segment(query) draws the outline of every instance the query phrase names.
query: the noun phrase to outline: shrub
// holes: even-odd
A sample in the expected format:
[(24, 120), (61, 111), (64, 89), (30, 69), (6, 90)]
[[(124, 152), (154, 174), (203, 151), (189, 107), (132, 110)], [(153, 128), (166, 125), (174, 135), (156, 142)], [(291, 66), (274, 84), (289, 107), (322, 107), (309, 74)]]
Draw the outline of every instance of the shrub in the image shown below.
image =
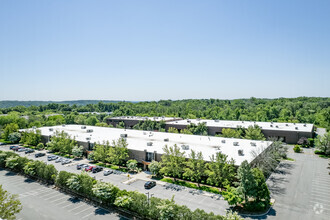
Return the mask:
[(308, 138), (308, 143), (310, 147), (314, 147), (314, 138)]
[(36, 149), (38, 149), (39, 150), (44, 149), (44, 144), (43, 143), (39, 143), (36, 147)]
[(302, 150), (299, 145), (295, 145), (295, 147), (293, 149), (295, 153), (300, 153)]
[(75, 174), (64, 171), (60, 171), (56, 178), (55, 184), (58, 186), (62, 187), (66, 187), (67, 180), (71, 178), (71, 177)]

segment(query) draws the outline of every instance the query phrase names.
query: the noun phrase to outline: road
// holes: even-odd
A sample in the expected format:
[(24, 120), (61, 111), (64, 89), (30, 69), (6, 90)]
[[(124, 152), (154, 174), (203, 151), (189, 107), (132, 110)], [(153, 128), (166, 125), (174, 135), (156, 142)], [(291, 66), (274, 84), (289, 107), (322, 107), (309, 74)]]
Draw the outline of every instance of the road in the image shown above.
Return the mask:
[(330, 175), (327, 173), (330, 171), (327, 167), (328, 160), (317, 156), (313, 153), (313, 149), (303, 149), (304, 153), (297, 154), (293, 152), (291, 146), (288, 156), (296, 161), (282, 161), (275, 172), (268, 178), (267, 182), (272, 198), (275, 198), (275, 203), (268, 215), (259, 217), (251, 217), (246, 219), (267, 219), (286, 220), (290, 219), (309, 220), (328, 220), (330, 215)]
[(115, 211), (109, 211), (99, 207), (97, 207), (75, 198), (50, 187), (48, 187), (28, 178), (0, 168), (0, 183), (3, 187), (6, 190), (12, 194), (18, 194), (23, 207), (22, 211), (16, 215), (18, 220), (25, 219), (60, 220), (86, 220), (91, 219), (95, 220), (110, 219), (129, 219), (129, 217), (125, 217), (119, 214)]

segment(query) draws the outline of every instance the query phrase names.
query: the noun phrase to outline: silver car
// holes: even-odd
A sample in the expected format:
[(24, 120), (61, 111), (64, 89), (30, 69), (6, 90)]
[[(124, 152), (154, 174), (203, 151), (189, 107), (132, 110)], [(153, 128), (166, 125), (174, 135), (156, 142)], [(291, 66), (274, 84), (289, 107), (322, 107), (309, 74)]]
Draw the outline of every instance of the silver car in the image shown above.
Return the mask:
[(55, 160), (55, 164), (56, 163), (62, 162), (63, 158), (59, 157)]

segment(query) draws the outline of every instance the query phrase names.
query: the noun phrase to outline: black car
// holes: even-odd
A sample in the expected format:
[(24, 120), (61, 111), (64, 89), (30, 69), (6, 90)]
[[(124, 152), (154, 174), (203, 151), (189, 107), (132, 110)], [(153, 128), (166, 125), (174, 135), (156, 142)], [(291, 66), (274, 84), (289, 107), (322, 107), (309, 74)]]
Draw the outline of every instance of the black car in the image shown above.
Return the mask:
[(35, 156), (36, 158), (41, 157), (47, 155), (44, 153), (36, 153)]
[(150, 189), (155, 186), (156, 186), (156, 182), (154, 181), (147, 181), (144, 186), (146, 190), (147, 189)]
[(27, 149), (25, 152), (25, 154), (32, 153), (34, 152), (34, 149)]
[(93, 173), (96, 173), (101, 171), (104, 169), (102, 167), (96, 166), (98, 167), (93, 167), (92, 170)]

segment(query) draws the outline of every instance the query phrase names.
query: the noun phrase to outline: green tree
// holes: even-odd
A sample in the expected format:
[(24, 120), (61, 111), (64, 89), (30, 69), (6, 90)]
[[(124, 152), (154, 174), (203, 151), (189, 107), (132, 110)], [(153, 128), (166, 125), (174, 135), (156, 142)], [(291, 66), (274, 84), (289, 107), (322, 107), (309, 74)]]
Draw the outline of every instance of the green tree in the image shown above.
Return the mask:
[(131, 171), (135, 172), (137, 169), (137, 161), (135, 160), (128, 160), (126, 164), (127, 168)]
[(83, 156), (83, 152), (84, 150), (83, 146), (77, 147), (79, 146), (74, 146), (72, 150), (73, 157), (74, 156), (78, 158), (81, 158)]
[(161, 165), (162, 164), (158, 162), (153, 160), (149, 165), (148, 167), (151, 173), (154, 175), (158, 176), (160, 173)]
[(107, 155), (107, 161), (113, 164), (119, 165), (123, 165), (125, 162), (129, 157), (128, 153), (128, 149), (127, 147), (128, 145), (125, 139), (124, 138), (120, 138), (116, 141), (113, 141), (112, 145), (114, 146), (110, 147), (109, 147)]
[(184, 156), (185, 152), (181, 152), (179, 147), (176, 145), (172, 146), (174, 147), (168, 147), (166, 144), (163, 149), (164, 153), (162, 156), (162, 166), (163, 166), (160, 171), (162, 173), (166, 175), (170, 175), (174, 177), (174, 180), (183, 173), (185, 158)]
[(108, 203), (114, 203), (115, 200), (119, 191), (119, 188), (110, 183), (100, 182), (102, 181), (97, 181), (97, 183), (93, 186), (92, 190), (94, 195), (98, 198)]
[(212, 155), (210, 158), (211, 162), (207, 164), (209, 169), (205, 172), (209, 175), (208, 176), (207, 182), (210, 184), (222, 187), (227, 185), (233, 182), (235, 175), (234, 159), (228, 160), (228, 156), (227, 155), (220, 153), (222, 152), (217, 152), (216, 155)]
[(169, 127), (168, 130), (169, 133), (180, 133), (177, 131), (179, 130), (173, 127)]
[(189, 156), (190, 157), (187, 161), (186, 164), (186, 168), (183, 170), (185, 171), (183, 175), (187, 177), (191, 177), (191, 180), (197, 182), (198, 186), (202, 178), (205, 174), (206, 168), (205, 162), (203, 157), (202, 152), (197, 152), (197, 153), (193, 150), (191, 150), (191, 152)]
[(222, 135), (220, 136), (227, 138), (240, 138), (240, 134), (237, 130), (228, 128), (223, 128), (222, 131)]
[(108, 151), (110, 147), (108, 142), (104, 143), (102, 144), (104, 145), (98, 144), (96, 144), (93, 151), (94, 160), (97, 161), (106, 162), (107, 156)]
[(249, 197), (253, 197), (257, 194), (256, 189), (257, 189), (256, 184), (252, 170), (248, 162), (245, 159), (237, 170), (237, 176), (239, 180), (239, 185), (237, 189), (238, 192), (242, 197), (247, 204), (247, 202)]
[(17, 143), (19, 142), (21, 138), (21, 134), (18, 132), (15, 132), (11, 133), (8, 137), (8, 141), (10, 141), (12, 143)]
[(265, 178), (262, 172), (262, 171), (257, 168), (252, 169), (252, 170), (255, 182), (256, 182), (256, 194), (254, 198), (254, 209), (261, 210), (263, 210), (269, 207), (270, 203), (270, 193), (268, 188), (266, 182)]
[(253, 127), (254, 126), (249, 126), (245, 131), (245, 137), (244, 137), (245, 139), (256, 140), (265, 140), (265, 137), (261, 131), (260, 127), (256, 125)]
[(120, 196), (115, 199), (114, 205), (118, 206), (119, 207), (125, 208), (129, 208), (133, 202), (133, 200), (130, 196), (126, 195), (122, 195), (124, 196)]
[(22, 209), (22, 207), (21, 203), (18, 198), (18, 195), (12, 195), (2, 188), (2, 185), (0, 185), (0, 219), (4, 219), (9, 220), (16, 219), (15, 214), (19, 213)]
[(326, 155), (330, 155), (330, 131), (323, 135), (324, 136), (319, 135), (316, 140), (316, 148), (322, 152), (322, 153)]
[(72, 152), (73, 147), (76, 146), (76, 141), (69, 136), (68, 134), (63, 131), (61, 132), (56, 131), (54, 136), (52, 136), (51, 141), (47, 143), (48, 149), (49, 150), (56, 152), (59, 152), (67, 154), (71, 154)]
[(161, 200), (160, 204), (157, 207), (157, 208), (159, 212), (159, 218), (160, 220), (164, 220), (175, 219), (176, 207), (173, 196), (171, 200), (165, 199)]
[(99, 122), (99, 120), (95, 117), (97, 116), (92, 116), (88, 117), (88, 119), (84, 122), (88, 125), (93, 125), (91, 126), (97, 125), (95, 124)]
[(3, 130), (4, 130), (3, 136), (6, 141), (8, 141), (9, 135), (14, 132), (17, 132), (19, 128), (19, 126), (15, 123), (9, 123), (11, 124), (7, 124)]

